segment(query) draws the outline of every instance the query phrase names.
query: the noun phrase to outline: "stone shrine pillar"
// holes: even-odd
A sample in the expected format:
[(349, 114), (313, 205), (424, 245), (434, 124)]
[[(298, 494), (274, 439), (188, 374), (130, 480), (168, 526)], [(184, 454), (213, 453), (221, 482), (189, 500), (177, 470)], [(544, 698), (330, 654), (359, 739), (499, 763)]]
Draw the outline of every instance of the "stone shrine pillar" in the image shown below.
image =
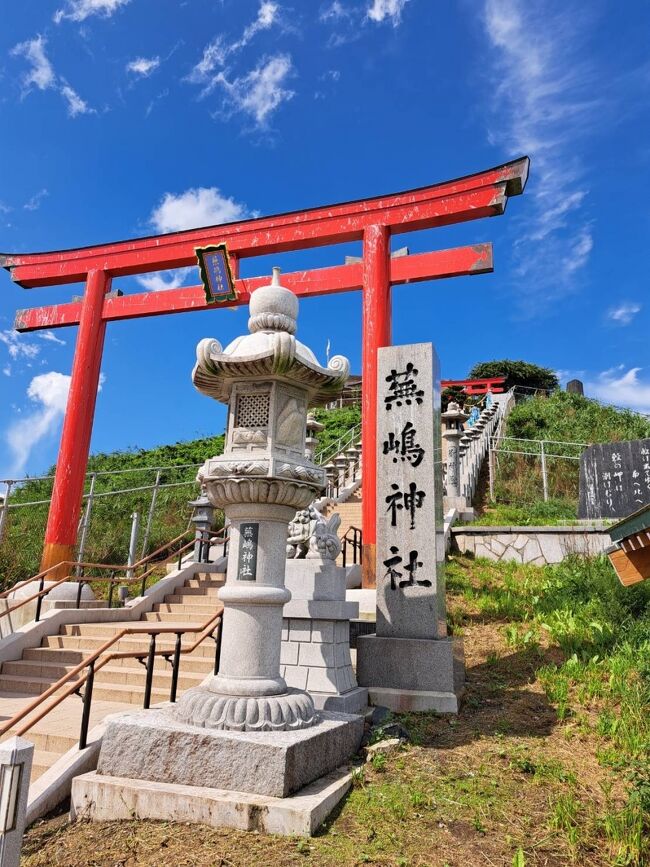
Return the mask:
[(371, 703), (399, 711), (457, 712), (464, 681), (462, 642), (447, 636), (444, 575), (444, 548), (442, 502), (439, 363), (431, 343), (382, 348), (378, 351), (377, 552), (377, 634), (357, 638), (357, 674), (360, 685), (367, 686)]

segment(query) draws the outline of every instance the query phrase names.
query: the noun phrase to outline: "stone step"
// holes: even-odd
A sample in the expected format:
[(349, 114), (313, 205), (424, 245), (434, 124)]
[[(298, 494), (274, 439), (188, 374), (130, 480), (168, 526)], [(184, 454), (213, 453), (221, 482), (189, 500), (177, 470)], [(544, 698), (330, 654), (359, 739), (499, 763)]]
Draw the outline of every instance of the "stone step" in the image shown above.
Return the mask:
[(48, 689), (55, 681), (48, 678), (34, 675), (28, 677), (20, 675), (8, 675), (0, 674), (0, 690), (33, 695), (38, 695)]
[(188, 588), (203, 588), (208, 589), (221, 587), (225, 582), (225, 574), (221, 577), (212, 577), (209, 579), (199, 579), (193, 578), (186, 581), (184, 586)]
[(35, 749), (34, 751), (30, 778), (30, 782), (36, 780), (52, 766), (60, 757), (63, 753), (47, 751), (48, 750)]
[[(30, 729), (23, 737), (33, 743), (36, 750), (45, 751), (50, 752), (59, 756), (65, 753), (72, 747), (78, 744), (78, 725), (75, 719), (75, 724), (73, 730), (75, 733), (68, 734)], [(12, 737), (15, 733), (13, 728), (6, 733), (5, 737)]]
[[(223, 585), (221, 582), (218, 587), (191, 587), (184, 585), (175, 592), (185, 598), (217, 598), (219, 590)], [(165, 599), (170, 599), (168, 595)]]
[(218, 607), (222, 604), (217, 595), (187, 595), (184, 591), (183, 593), (173, 594), (166, 596), (162, 603), (156, 604), (171, 604), (194, 605), (198, 605), (203, 607), (210, 606), (214, 608)]
[(210, 618), (212, 614), (218, 612), (192, 613), (187, 613), (184, 609), (173, 611), (156, 611), (148, 612), (143, 616), (143, 620), (147, 622), (171, 623), (178, 624), (181, 629), (189, 625), (198, 625), (206, 623)]
[[(63, 649), (81, 651), (84, 658), (98, 650), (105, 642), (105, 637), (54, 635), (43, 638), (43, 649)], [(133, 652), (147, 651), (149, 644), (149, 638), (145, 636), (141, 639), (136, 636), (122, 639), (110, 649)], [(201, 644), (196, 647), (192, 654), (194, 656), (214, 657), (214, 642), (207, 637)], [(175, 643), (173, 635), (160, 637), (157, 641), (157, 649), (173, 652)], [(182, 647), (192, 644), (196, 637), (194, 634), (182, 637)]]
[(153, 612), (164, 612), (176, 614), (179, 620), (184, 619), (184, 614), (203, 614), (206, 620), (213, 614), (222, 609), (222, 603), (214, 599), (207, 599), (204, 601), (194, 602), (190, 604), (186, 602), (167, 601), (155, 604), (153, 608)]
[[(55, 663), (31, 663), (27, 661), (4, 663), (2, 676), (6, 675), (20, 677), (27, 682), (35, 679), (48, 681), (51, 685), (70, 672), (75, 666)], [(96, 672), (94, 682), (127, 684), (144, 686), (146, 678), (146, 668), (138, 664), (135, 659), (125, 660), (131, 663), (131, 667), (107, 665)], [(179, 686), (186, 688), (200, 684), (206, 674), (212, 670), (212, 661), (206, 658), (202, 660), (204, 671), (191, 671), (183, 664), (186, 660), (181, 656), (179, 679)], [(154, 685), (168, 688), (171, 680), (171, 665), (162, 657), (157, 657), (154, 669)]]
[[(146, 678), (146, 669), (144, 665), (135, 668), (115, 667), (108, 665), (95, 674), (95, 685), (102, 684), (124, 685), (140, 689), (143, 695)], [(168, 696), (171, 683), (172, 668), (163, 658), (157, 657), (152, 682), (154, 687), (166, 691)], [(178, 688), (182, 690), (200, 685), (206, 675), (212, 671), (212, 666), (209, 662), (205, 673), (187, 671), (183, 665), (182, 657), (179, 671)]]

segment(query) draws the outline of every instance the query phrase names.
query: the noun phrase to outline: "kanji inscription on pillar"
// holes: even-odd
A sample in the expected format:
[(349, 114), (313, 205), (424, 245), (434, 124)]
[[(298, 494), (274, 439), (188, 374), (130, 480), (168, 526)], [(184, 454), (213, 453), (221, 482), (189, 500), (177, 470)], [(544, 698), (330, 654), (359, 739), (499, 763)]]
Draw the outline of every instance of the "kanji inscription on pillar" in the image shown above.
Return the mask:
[(242, 523), (240, 527), (240, 533), (239, 550), (237, 574), (237, 580), (242, 581), (255, 581), (257, 570), (257, 553), (259, 530), (259, 523)]
[(377, 544), (377, 635), (385, 637), (440, 638), (446, 635), (443, 569), (440, 403), (439, 361), (431, 343), (381, 348), (378, 353)]

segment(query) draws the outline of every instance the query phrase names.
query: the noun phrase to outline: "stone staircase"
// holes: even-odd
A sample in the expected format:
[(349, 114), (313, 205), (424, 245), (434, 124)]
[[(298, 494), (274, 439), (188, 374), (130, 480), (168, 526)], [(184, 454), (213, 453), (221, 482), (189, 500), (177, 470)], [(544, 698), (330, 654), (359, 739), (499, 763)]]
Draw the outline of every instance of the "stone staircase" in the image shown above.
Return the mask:
[[(58, 634), (44, 637), (40, 647), (25, 649), (21, 659), (3, 663), (0, 672), (0, 720), (10, 718), (125, 627), (156, 623), (183, 628), (204, 624), (220, 606), (216, 594), (226, 579), (224, 574), (199, 573), (136, 621), (64, 625)], [(112, 661), (95, 673), (90, 726), (96, 725), (109, 714), (142, 706), (146, 675), (146, 668), (136, 658)], [(83, 701), (72, 694), (24, 735), (35, 744), (31, 781), (38, 778), (78, 741)], [(178, 691), (197, 686), (214, 670), (215, 642), (206, 639), (190, 654), (181, 656)], [(171, 681), (171, 664), (161, 656), (156, 658), (151, 699), (152, 704), (169, 700)], [(149, 645), (149, 635), (125, 636), (111, 650), (147, 652)], [(172, 632), (157, 637), (156, 649), (173, 652), (176, 638)], [(191, 644), (196, 640), (196, 632), (182, 637), (182, 647)]]

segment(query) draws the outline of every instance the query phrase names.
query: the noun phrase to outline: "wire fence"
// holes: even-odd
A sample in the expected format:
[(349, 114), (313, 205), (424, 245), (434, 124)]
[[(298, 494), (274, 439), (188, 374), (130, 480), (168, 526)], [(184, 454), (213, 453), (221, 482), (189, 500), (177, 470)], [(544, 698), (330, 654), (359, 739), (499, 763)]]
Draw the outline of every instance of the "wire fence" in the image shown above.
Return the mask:
[(577, 503), (579, 491), (579, 468), (581, 453), (590, 444), (582, 442), (528, 439), (506, 436), (491, 439), (489, 461), (490, 498), (492, 502), (527, 502), (542, 498), (546, 503), (551, 499), (561, 499)]
[[(199, 488), (196, 478), (199, 463), (122, 468), (87, 473), (78, 525), (76, 558), (79, 562), (89, 558), (103, 562), (124, 562), (132, 545), (134, 521), (137, 552), (143, 557), (166, 540), (186, 528), (191, 509), (187, 503), (198, 495)], [(37, 567), (43, 541), (54, 480), (52, 475), (1, 480), (6, 486), (6, 494), (0, 505), (0, 584)]]

